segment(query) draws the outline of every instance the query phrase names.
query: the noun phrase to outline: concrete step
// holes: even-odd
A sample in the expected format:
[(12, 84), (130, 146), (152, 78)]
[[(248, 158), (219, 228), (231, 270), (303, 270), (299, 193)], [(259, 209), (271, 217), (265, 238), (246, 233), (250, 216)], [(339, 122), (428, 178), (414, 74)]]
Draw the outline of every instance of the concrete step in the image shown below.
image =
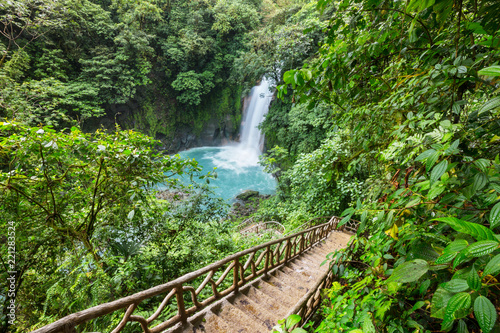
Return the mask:
[(302, 297), (308, 290), (309, 292), (309, 282), (312, 286), (311, 280), (305, 280), (300, 278), (303, 277), (299, 274), (288, 274), (282, 271), (283, 270), (277, 270), (273, 275), (277, 280), (283, 282), (284, 284), (294, 288), (302, 294), (300, 297)]
[(269, 278), (265, 279), (266, 282), (279, 289), (282, 293), (287, 295), (291, 297), (293, 301), (293, 303), (295, 303), (302, 297), (304, 293), (303, 293), (294, 287), (289, 285), (285, 283), (285, 281), (278, 279), (277, 278), (273, 276), (269, 276)]
[(288, 308), (284, 307), (282, 302), (275, 298), (270, 296), (269, 295), (254, 287), (250, 287), (245, 294), (248, 298), (250, 298), (262, 307), (266, 309), (269, 313), (276, 317), (280, 319), (287, 314)]
[(270, 331), (267, 327), (263, 322), (252, 316), (252, 317), (248, 315), (227, 301), (223, 301), (219, 311), (216, 315), (231, 325), (232, 332), (243, 333), (267, 333)]
[(302, 284), (309, 287), (309, 286), (314, 284), (315, 279), (313, 278), (317, 275), (315, 274), (311, 274), (310, 272), (303, 270), (296, 266), (291, 263), (286, 264), (288, 265), (283, 266), (280, 270), (282, 272), (288, 275), (293, 276)]
[(263, 280), (262, 280), (257, 284), (256, 288), (263, 293), (264, 293), (268, 296), (275, 299), (276, 300), (284, 307), (285, 307), (289, 308), (294, 306), (297, 300), (296, 300), (290, 295), (285, 294), (278, 288), (274, 286)]
[(265, 307), (261, 306), (250, 298), (240, 292), (231, 302), (235, 306), (239, 309), (244, 312), (251, 317), (254, 317), (256, 321), (259, 321), (263, 323), (269, 331), (277, 324), (277, 319), (275, 315)]
[(315, 270), (318, 271), (324, 271), (326, 267), (325, 265), (321, 266), (322, 260), (315, 258), (308, 254), (300, 257), (296, 259), (296, 263), (305, 266), (309, 269)]
[(196, 325), (190, 325), (186, 327), (183, 333), (231, 333), (235, 332), (229, 323), (224, 320), (213, 312), (209, 311), (204, 317), (203, 319), (199, 320)]
[(323, 273), (319, 268), (315, 268), (309, 267), (309, 266), (297, 261), (294, 262), (286, 265), (290, 267), (290, 269), (291, 269), (295, 271), (300, 277), (299, 279), (309, 281), (309, 280), (316, 281)]

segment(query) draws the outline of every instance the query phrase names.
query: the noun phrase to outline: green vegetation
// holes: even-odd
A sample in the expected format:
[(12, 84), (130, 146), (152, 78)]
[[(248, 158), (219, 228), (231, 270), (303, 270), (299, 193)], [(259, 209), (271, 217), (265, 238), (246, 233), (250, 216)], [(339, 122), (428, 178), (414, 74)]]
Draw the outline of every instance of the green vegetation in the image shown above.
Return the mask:
[[(32, 125), (44, 124), (62, 128), (78, 124), (91, 131), (103, 125), (112, 130), (115, 120), (125, 128), (133, 128), (166, 140), (174, 139), (177, 129), (211, 121), (216, 123), (240, 113), (241, 87), (243, 83), (233, 73), (239, 69), (234, 60), (247, 49), (247, 33), (261, 23), (263, 9), (260, 1), (172, 1), (168, 0), (120, 1), (115, 0), (95, 1), (81, 1), (70, 0), (56, 1), (22, 0), (2, 3), (0, 14), (0, 52), (0, 117), (17, 120)], [(235, 122), (231, 131), (237, 131), (239, 123)]]
[(320, 50), (301, 67), (285, 72), (277, 95), (283, 99), (276, 103), (263, 127), (274, 146), (263, 160), (266, 169), (279, 175), (280, 189), (273, 201), (261, 214), (282, 221), (296, 221), (318, 214), (342, 214), (342, 225), (350, 219), (360, 220), (360, 226), (348, 249), (331, 255), (332, 269), (340, 277), (330, 290), (322, 310), (323, 320), (315, 332), (431, 331), (488, 332), (499, 329), (498, 316), (500, 293), (498, 285), (500, 246), (500, 148), (499, 45), (498, 2), (455, 0), (397, 2), (372, 0), (321, 0), (316, 3), (319, 10), (332, 12)]

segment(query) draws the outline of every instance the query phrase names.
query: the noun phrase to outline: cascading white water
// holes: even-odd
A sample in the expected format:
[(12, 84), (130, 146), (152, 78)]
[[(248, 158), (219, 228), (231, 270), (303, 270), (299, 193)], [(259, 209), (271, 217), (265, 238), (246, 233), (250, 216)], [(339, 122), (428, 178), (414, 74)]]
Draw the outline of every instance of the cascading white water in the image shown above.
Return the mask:
[(269, 89), (269, 83), (264, 77), (259, 85), (253, 87), (250, 94), (250, 101), (243, 121), (241, 130), (240, 143), (226, 146), (218, 153), (213, 156), (213, 161), (214, 165), (220, 168), (227, 168), (232, 169), (237, 172), (241, 172), (246, 167), (254, 166), (258, 165), (259, 155), (261, 155), (263, 146), (263, 137), (258, 126), (263, 120), (268, 111), (272, 95)]
[(268, 110), (272, 98), (272, 94), (269, 89), (269, 83), (264, 77), (259, 85), (253, 87), (250, 96), (250, 100), (241, 128), (241, 139), (239, 143), (234, 143), (221, 147), (203, 147), (191, 149), (180, 153), (181, 157), (188, 158), (195, 158), (202, 167), (207, 171), (215, 167), (217, 168), (218, 179), (214, 182), (217, 187), (213, 190), (225, 199), (233, 198), (238, 194), (245, 190), (251, 189), (256, 190), (264, 194), (270, 194), (274, 192), (276, 183), (272, 176), (264, 172), (262, 168), (258, 163), (263, 147), (263, 137), (258, 126), (263, 120)]
[(240, 148), (253, 148), (261, 152), (263, 148), (263, 137), (259, 128), (258, 125), (263, 121), (264, 117), (268, 111), (272, 96), (269, 89), (269, 82), (264, 78), (263, 78), (260, 85), (253, 87), (249, 106), (248, 106), (241, 132), (241, 139)]

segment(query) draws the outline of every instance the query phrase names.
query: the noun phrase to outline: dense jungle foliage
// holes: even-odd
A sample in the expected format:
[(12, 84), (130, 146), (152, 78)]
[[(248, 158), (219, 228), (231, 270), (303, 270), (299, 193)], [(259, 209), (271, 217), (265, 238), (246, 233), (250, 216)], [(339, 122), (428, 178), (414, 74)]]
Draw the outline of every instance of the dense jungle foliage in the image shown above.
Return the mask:
[(284, 83), (278, 87), (279, 100), (272, 108), (263, 126), (271, 147), (263, 161), (267, 169), (280, 177), (279, 193), (260, 214), (269, 218), (294, 222), (315, 215), (342, 214), (342, 225), (350, 219), (360, 220), (359, 229), (347, 250), (331, 254), (332, 268), (339, 278), (327, 293), (320, 325), (309, 330), (319, 332), (435, 332), (439, 331), (482, 332), (499, 331), (500, 287), (498, 278), (500, 271), (500, 101), (499, 91), (500, 2), (484, 0), (418, 0), (400, 1), (370, 0), (318, 0), (318, 10), (331, 13), (323, 41), (316, 55), (300, 66), (283, 74)]
[(44, 124), (62, 128), (78, 124), (88, 130), (94, 130), (103, 124), (112, 129), (115, 120), (124, 128), (136, 129), (165, 141), (174, 138), (180, 128), (190, 127), (194, 133), (200, 132), (207, 121), (223, 123), (228, 117), (233, 119), (233, 128), (229, 131), (237, 131), (241, 112), (240, 102), (243, 84), (235, 58), (248, 49), (248, 32), (260, 25), (264, 14), (272, 11), (261, 0), (189, 1), (163, 0), (126, 1), (118, 0), (2, 0), (0, 7), (0, 65), (2, 72), (0, 79), (0, 116), (24, 122), (31, 125)]

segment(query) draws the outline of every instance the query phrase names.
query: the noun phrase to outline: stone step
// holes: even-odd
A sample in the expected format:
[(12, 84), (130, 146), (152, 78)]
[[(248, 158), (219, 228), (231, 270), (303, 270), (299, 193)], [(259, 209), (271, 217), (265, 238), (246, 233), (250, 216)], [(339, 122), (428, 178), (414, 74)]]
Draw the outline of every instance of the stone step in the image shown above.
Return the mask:
[(292, 298), (294, 303), (300, 299), (304, 294), (296, 288), (285, 283), (285, 281), (278, 279), (277, 278), (273, 276), (269, 276), (265, 281), (273, 286), (277, 288), (284, 294)]
[(231, 302), (233, 305), (250, 316), (263, 323), (270, 332), (277, 323), (277, 318), (267, 308), (260, 305), (245, 295), (240, 292)]
[(264, 293), (268, 296), (277, 300), (283, 307), (287, 307), (289, 308), (294, 306), (296, 301), (291, 295), (287, 295), (283, 293), (280, 289), (274, 286), (263, 280), (260, 280), (256, 287), (260, 291)]
[(313, 268), (300, 262), (293, 262), (286, 265), (288, 266), (298, 275), (300, 280), (304, 280), (309, 281), (309, 280), (316, 281), (321, 275), (322, 277), (323, 272), (317, 268)]
[(216, 314), (223, 320), (231, 325), (232, 332), (243, 333), (268, 333), (269, 331), (267, 327), (263, 322), (256, 318), (248, 315), (226, 300), (222, 302), (220, 309)]
[[(273, 275), (277, 280), (283, 282), (284, 284), (294, 288), (302, 294), (302, 296), (309, 291), (309, 286), (308, 282), (311, 282), (311, 280), (307, 280), (301, 279), (301, 275), (299, 274), (288, 274), (286, 273), (282, 270), (277, 270)], [(310, 283), (311, 285), (315, 283)]]
[(231, 326), (231, 324), (227, 322), (213, 312), (209, 311), (196, 325), (189, 325), (181, 333), (231, 333), (235, 332)]
[(316, 275), (319, 275), (319, 271), (318, 274), (311, 274), (311, 272), (303, 270), (296, 266), (292, 263), (288, 263), (288, 264), (284, 266), (279, 270), (282, 272), (288, 275), (292, 276), (302, 284), (306, 286), (309, 286), (314, 283)]
[(287, 308), (283, 306), (283, 303), (276, 298), (272, 297), (258, 289), (253, 286), (246, 291), (245, 290), (245, 295), (250, 298), (262, 307), (266, 309), (269, 313), (280, 319), (285, 316), (288, 310)]

